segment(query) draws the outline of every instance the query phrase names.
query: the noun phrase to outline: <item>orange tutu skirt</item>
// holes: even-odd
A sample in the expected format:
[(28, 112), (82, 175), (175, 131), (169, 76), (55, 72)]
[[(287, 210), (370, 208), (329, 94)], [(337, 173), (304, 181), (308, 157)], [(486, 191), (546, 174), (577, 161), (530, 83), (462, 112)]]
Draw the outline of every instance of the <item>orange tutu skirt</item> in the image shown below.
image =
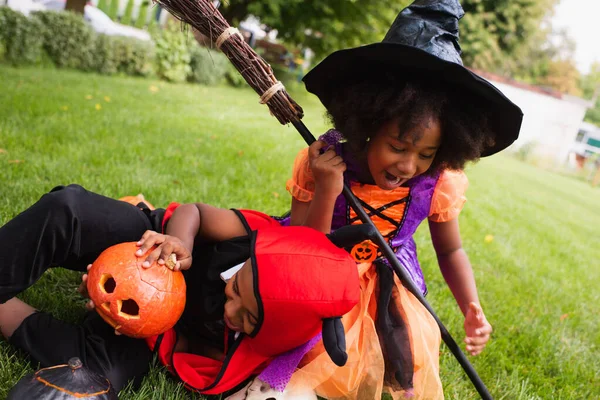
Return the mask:
[(439, 373), (439, 350), (441, 338), (439, 329), (434, 319), (418, 300), (402, 286), (394, 274), (395, 285), (390, 301), (398, 310), (407, 327), (413, 362), (413, 388), (405, 391), (398, 385), (387, 384), (384, 354), (380, 342), (376, 327), (378, 280), (376, 265), (371, 263), (358, 264), (361, 286), (361, 301), (342, 319), (345, 328), (348, 360), (345, 366), (339, 368), (330, 360), (321, 342), (314, 347), (303, 359), (299, 367), (294, 373), (286, 391), (292, 393), (312, 389), (320, 396), (330, 400), (343, 399), (370, 400), (381, 399), (382, 393), (389, 393), (393, 399), (436, 399), (444, 399)]

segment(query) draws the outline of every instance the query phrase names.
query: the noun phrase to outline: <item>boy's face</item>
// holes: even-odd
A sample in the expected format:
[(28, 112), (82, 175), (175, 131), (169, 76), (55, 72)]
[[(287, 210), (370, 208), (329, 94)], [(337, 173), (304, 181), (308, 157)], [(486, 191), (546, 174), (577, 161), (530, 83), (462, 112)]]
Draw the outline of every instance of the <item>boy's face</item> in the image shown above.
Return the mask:
[(392, 190), (402, 185), (410, 179), (427, 171), (431, 165), (442, 140), (441, 127), (439, 121), (431, 118), (428, 122), (414, 128), (414, 132), (403, 133), (399, 131), (398, 120), (393, 120), (383, 125), (376, 135), (369, 143), (367, 154), (369, 170), (377, 186), (385, 190)]
[(238, 332), (243, 332), (250, 335), (254, 330), (258, 321), (258, 306), (253, 287), (253, 274), (250, 260), (247, 260), (242, 267), (227, 283), (225, 289), (226, 301), (224, 315), (224, 320), (227, 326), (232, 330)]

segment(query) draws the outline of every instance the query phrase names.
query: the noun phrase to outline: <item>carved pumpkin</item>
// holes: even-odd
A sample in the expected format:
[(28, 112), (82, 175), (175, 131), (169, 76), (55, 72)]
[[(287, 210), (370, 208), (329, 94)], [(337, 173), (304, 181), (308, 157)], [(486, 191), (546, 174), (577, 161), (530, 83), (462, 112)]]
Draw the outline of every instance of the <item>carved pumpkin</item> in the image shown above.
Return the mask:
[(96, 310), (103, 319), (121, 333), (131, 337), (143, 338), (162, 333), (174, 326), (183, 312), (186, 299), (186, 287), (183, 275), (180, 271), (174, 271), (163, 265), (155, 263), (149, 268), (143, 268), (142, 264), (147, 255), (136, 257), (135, 252), (138, 248), (134, 242), (118, 244), (107, 249), (94, 261), (88, 274), (87, 287), (90, 298), (96, 306)]
[(111, 400), (118, 400), (117, 395), (107, 379), (85, 368), (79, 358), (71, 358), (67, 364), (41, 369), (22, 378), (11, 390), (8, 395), (7, 400), (22, 400), (26, 399), (47, 400), (71, 400), (78, 399)]
[(353, 247), (350, 254), (356, 262), (360, 263), (373, 262), (377, 257), (378, 249), (371, 241), (367, 240), (358, 244)]
[(154, 210), (155, 208), (152, 204), (145, 199), (144, 195), (140, 193), (136, 196), (126, 196), (119, 199), (121, 201), (126, 202), (135, 206), (136, 206), (140, 203), (145, 203), (147, 207), (151, 210)]

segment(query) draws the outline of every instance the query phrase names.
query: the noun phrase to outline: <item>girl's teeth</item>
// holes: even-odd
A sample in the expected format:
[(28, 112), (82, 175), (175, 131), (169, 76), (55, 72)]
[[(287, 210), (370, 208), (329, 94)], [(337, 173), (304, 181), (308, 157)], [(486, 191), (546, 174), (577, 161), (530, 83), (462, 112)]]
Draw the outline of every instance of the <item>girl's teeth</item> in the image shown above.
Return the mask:
[(390, 183), (395, 184), (399, 183), (400, 182), (400, 178), (393, 175), (387, 172), (386, 173), (386, 177)]

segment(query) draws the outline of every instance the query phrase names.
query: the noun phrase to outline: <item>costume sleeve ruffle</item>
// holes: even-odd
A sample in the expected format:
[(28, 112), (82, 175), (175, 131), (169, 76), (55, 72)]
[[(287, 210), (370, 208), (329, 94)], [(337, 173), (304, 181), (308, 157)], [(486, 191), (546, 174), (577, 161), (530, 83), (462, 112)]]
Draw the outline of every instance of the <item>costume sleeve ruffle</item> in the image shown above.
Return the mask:
[(292, 177), (286, 182), (286, 190), (296, 199), (302, 202), (309, 202), (313, 199), (315, 185), (314, 178), (309, 166), (308, 152), (308, 148), (303, 148), (298, 154), (295, 160), (292, 173)]
[(435, 222), (446, 222), (457, 218), (461, 211), (467, 199), (465, 195), (469, 183), (466, 174), (462, 171), (458, 171), (444, 170), (439, 178), (434, 191), (430, 211), (429, 220)]

